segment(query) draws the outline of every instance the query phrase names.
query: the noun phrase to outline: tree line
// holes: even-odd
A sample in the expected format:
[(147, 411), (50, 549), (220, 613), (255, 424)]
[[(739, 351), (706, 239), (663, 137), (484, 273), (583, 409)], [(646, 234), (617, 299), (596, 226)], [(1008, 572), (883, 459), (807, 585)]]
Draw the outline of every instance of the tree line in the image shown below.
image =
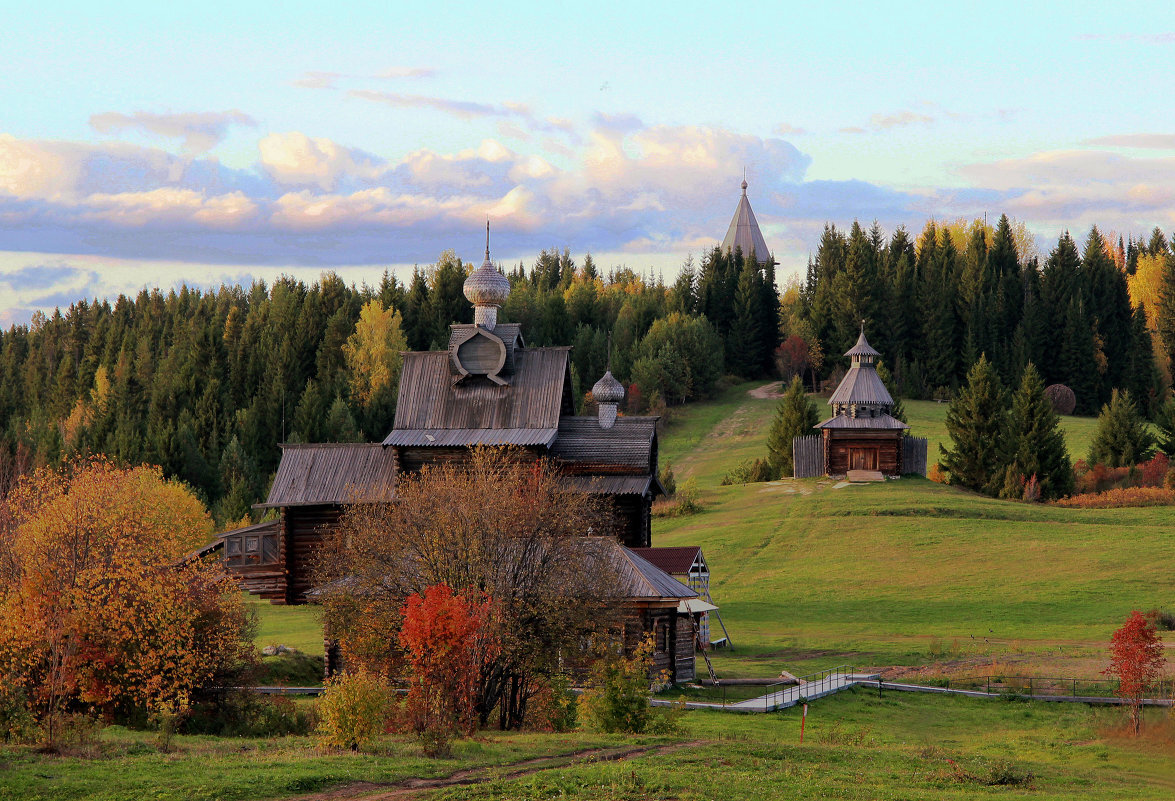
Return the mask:
[[(102, 454), (122, 464), (152, 463), (192, 486), (222, 524), (241, 519), (264, 493), (280, 457), (279, 441), (381, 441), (393, 424), (400, 351), (445, 348), (450, 323), (472, 322), (472, 309), (461, 288), (471, 267), (448, 250), (432, 265), (416, 269), (406, 283), (387, 272), (373, 285), (349, 286), (333, 272), (310, 284), (289, 277), (208, 291), (185, 287), (166, 293), (152, 289), (113, 300), (83, 300), (0, 333), (0, 475), (13, 473), (13, 465), (47, 465), (75, 455)], [(589, 255), (578, 266), (567, 251), (543, 251), (529, 269), (520, 263), (507, 271), (513, 289), (499, 319), (521, 323), (529, 346), (573, 344), (571, 374), (580, 400), (608, 367), (610, 339), (612, 372), (630, 388), (629, 411), (682, 403), (708, 394), (730, 364), (749, 377), (767, 372), (779, 335), (773, 266), (713, 251), (696, 270), (690, 263), (674, 285), (621, 268), (602, 275)]]
[[(853, 345), (864, 319), (871, 344), (884, 355), (900, 395), (916, 398), (949, 397), (964, 383), (968, 370), (985, 354), (1004, 384), (1015, 386), (1029, 363), (1036, 365), (1046, 385), (1063, 384), (1074, 390), (1078, 414), (1095, 414), (1116, 387), (1127, 390), (1152, 412), (1162, 400), (1162, 373), (1171, 354), (1162, 349), (1162, 365), (1155, 358), (1156, 344), (1169, 341), (1175, 350), (1175, 252), (1158, 228), (1148, 241), (1113, 241), (1093, 226), (1081, 246), (1065, 231), (1041, 264), (1026, 231), (1003, 215), (993, 228), (981, 220), (948, 224), (929, 222), (916, 240), (901, 226), (886, 238), (877, 223), (867, 230), (855, 221), (847, 233), (828, 224), (802, 284), (784, 295), (783, 324), (787, 338), (783, 354), (793, 373), (812, 366), (827, 376), (839, 361), (824, 364), (824, 354), (840, 355)], [(806, 345), (793, 353), (788, 345)]]

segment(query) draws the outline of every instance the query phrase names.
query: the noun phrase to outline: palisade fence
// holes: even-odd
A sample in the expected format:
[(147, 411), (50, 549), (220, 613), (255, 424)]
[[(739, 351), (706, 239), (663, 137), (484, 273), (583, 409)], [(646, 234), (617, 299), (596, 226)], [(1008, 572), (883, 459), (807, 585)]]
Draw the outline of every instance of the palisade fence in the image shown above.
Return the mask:
[(904, 436), (902, 440), (902, 473), (907, 474), (915, 474), (923, 476), (927, 476), (927, 460), (928, 440), (924, 437), (918, 437)]
[[(810, 478), (826, 475), (825, 460), (822, 438), (821, 434), (813, 434), (794, 438), (792, 442), (794, 467), (793, 472), (795, 478)], [(925, 446), (923, 452), (923, 465), (925, 461)]]

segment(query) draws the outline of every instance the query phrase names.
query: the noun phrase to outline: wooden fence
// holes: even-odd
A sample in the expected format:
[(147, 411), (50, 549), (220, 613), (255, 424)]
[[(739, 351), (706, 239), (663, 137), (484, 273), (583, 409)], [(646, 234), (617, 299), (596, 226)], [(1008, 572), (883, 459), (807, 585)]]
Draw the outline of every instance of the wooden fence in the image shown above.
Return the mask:
[(927, 458), (928, 442), (927, 438), (903, 436), (902, 469), (903, 474), (916, 474), (924, 476), (927, 474)]
[(822, 435), (817, 434), (794, 438), (792, 443), (794, 464), (793, 473), (795, 478), (807, 478), (823, 476), (826, 472)]

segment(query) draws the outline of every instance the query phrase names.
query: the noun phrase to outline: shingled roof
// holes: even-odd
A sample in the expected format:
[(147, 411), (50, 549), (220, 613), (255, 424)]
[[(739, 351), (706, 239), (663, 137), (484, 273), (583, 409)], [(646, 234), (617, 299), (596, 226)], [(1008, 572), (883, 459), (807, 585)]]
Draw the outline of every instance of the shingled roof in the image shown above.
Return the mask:
[(394, 498), (396, 480), (395, 453), (377, 444), (284, 444), (277, 473), (265, 503), (255, 505), (260, 508), (390, 501)]
[(630, 549), (618, 545), (614, 559), (614, 563), (618, 572), (620, 588), (625, 597), (636, 599), (690, 599), (698, 597), (698, 593), (690, 588)]
[(753, 251), (757, 262), (765, 263), (772, 258), (746, 194), (748, 184), (744, 178), (742, 185), (742, 194), (727, 232), (722, 242), (721, 250), (732, 253), (736, 248), (741, 250), (744, 257), (749, 257)]
[(893, 400), (873, 365), (850, 368), (828, 401), (830, 405), (842, 403), (873, 404), (892, 407)]
[(514, 354), (514, 373), (509, 384), (503, 386), (475, 376), (455, 385), (452, 380), (448, 351), (405, 353), (393, 430), (383, 442), (388, 446), (467, 446), (485, 444), (549, 445), (556, 435), (561, 415), (569, 415), (574, 411), (569, 389), (569, 347), (518, 348)]
[(557, 436), (550, 448), (551, 456), (566, 464), (563, 472), (577, 474), (648, 474), (652, 472), (657, 417), (618, 417), (611, 428), (603, 429), (596, 417), (578, 417), (566, 416), (559, 419)]
[(675, 547), (664, 547), (634, 548), (630, 550), (671, 575), (687, 575), (701, 555), (701, 546), (677, 546)]

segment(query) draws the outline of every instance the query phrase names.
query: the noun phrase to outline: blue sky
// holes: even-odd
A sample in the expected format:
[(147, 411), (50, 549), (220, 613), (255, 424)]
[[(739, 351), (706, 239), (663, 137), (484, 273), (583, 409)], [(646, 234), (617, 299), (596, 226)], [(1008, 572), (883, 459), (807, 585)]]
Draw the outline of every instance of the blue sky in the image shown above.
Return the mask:
[(925, 219), (1007, 213), (1030, 226), (1045, 251), (1061, 229), (1084, 231), (1092, 223), (1123, 234), (1175, 229), (1175, 126), (1169, 105), (1175, 83), (1175, 17), (1169, 3), (1098, 5), (1078, 3), (900, 4), (579, 4), (217, 3), (1, 3), (5, 40), (0, 55), (0, 324), (26, 320), (32, 309), (149, 286), (202, 285), (289, 273), (309, 278), (334, 268), (353, 281), (374, 281), (384, 266), (406, 271), (453, 247), (462, 258), (478, 259), (483, 219), (493, 220), (495, 257), (504, 262), (530, 261), (541, 247), (555, 247), (671, 277), (683, 260), (718, 243), (733, 211), (744, 166), (752, 203), (784, 273), (802, 268), (825, 222), (861, 221), (921, 228)]

